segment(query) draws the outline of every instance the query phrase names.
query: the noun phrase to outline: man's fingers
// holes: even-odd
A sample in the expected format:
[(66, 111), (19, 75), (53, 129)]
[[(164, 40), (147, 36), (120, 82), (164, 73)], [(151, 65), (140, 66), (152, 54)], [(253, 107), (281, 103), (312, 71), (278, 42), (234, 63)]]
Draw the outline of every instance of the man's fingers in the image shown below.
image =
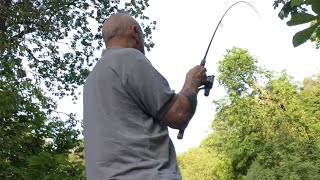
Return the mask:
[(204, 68), (205, 72), (207, 72), (207, 70), (208, 69)]
[(200, 65), (196, 65), (195, 67), (190, 70), (188, 74), (193, 77), (196, 78), (199, 84), (199, 86), (204, 85), (207, 79), (207, 75), (206, 72), (207, 72), (206, 68)]

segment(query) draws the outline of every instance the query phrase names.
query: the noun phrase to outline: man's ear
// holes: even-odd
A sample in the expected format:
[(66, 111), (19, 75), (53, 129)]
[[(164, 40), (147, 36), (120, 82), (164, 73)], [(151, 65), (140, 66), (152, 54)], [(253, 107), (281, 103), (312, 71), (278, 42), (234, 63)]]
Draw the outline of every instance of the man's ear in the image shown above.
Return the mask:
[(139, 34), (137, 27), (138, 26), (133, 25), (131, 31), (132, 34), (131, 34), (134, 39), (138, 45), (139, 42), (139, 36), (138, 32)]

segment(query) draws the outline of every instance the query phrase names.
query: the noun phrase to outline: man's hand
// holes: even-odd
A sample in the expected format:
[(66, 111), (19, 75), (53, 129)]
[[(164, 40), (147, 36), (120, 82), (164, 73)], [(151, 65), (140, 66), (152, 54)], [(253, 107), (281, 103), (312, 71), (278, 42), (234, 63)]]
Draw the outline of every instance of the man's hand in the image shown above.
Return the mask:
[[(198, 65), (188, 71), (183, 89), (181, 90), (185, 90), (187, 89), (197, 93), (198, 91), (198, 87), (203, 86), (206, 81), (207, 76), (206, 73), (207, 70), (202, 66), (200, 65)], [(197, 91), (194, 91), (195, 90)]]

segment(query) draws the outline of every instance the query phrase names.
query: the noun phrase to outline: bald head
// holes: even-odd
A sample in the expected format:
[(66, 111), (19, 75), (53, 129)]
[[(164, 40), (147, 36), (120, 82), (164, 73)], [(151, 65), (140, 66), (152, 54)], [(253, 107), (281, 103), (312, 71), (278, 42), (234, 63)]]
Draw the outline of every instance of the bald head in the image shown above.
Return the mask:
[(129, 48), (134, 48), (139, 50), (144, 53), (144, 48), (143, 44), (144, 44), (143, 36), (141, 28), (139, 24), (134, 18), (127, 14), (123, 13), (116, 13), (118, 14), (111, 15), (104, 23), (102, 29), (102, 33), (103, 37), (106, 47), (117, 46), (119, 46)]

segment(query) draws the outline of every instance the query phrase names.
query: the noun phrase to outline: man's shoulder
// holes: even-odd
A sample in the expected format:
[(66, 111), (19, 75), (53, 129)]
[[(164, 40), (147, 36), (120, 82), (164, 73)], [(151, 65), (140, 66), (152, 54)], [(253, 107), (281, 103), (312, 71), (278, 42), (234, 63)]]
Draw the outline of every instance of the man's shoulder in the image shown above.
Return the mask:
[(127, 66), (131, 68), (137, 66), (145, 67), (146, 66), (152, 66), (151, 62), (149, 60), (143, 53), (136, 49), (132, 48), (121, 48), (123, 49), (118, 49), (114, 54), (114, 55), (111, 59), (117, 64), (121, 64), (121, 66)]
[(112, 48), (107, 48), (103, 54), (104, 55), (123, 56), (127, 56), (141, 58), (146, 58), (144, 54), (138, 50), (133, 48), (129, 48), (115, 47), (110, 47)]
[(124, 48), (122, 49), (121, 49), (124, 53), (131, 54), (139, 56), (144, 56), (144, 54), (138, 50), (133, 48)]

